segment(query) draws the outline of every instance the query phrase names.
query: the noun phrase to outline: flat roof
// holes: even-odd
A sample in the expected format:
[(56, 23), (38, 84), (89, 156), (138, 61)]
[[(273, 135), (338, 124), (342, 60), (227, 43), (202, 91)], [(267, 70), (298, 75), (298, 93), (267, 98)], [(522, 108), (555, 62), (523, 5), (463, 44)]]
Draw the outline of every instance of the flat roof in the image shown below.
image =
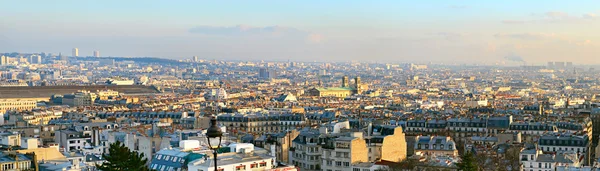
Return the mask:
[(104, 90), (108, 89), (116, 91), (120, 93), (127, 94), (148, 94), (161, 93), (157, 89), (151, 86), (137, 85), (90, 85), (88, 86), (31, 86), (9, 87), (0, 87), (0, 99), (7, 99), (30, 98), (49, 98), (54, 94), (61, 95), (74, 93), (80, 90), (85, 90), (94, 92), (98, 90)]

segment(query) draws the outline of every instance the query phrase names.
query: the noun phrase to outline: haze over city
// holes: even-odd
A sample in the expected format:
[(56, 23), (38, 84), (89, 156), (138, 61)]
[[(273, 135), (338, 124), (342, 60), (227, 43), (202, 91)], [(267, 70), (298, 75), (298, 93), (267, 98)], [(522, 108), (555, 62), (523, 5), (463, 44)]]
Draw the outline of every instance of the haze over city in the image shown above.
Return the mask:
[(600, 1), (528, 0), (461, 0), (429, 1), (381, 0), (366, 1), (348, 0), (227, 0), (222, 1), (180, 0), (0, 0), (0, 171), (600, 171), (600, 64), (597, 57), (600, 51)]
[(101, 51), (103, 56), (154, 57), (173, 59), (187, 59), (194, 55), (204, 59), (243, 60), (306, 61), (422, 62), (427, 62), (492, 65), (496, 64), (517, 65), (543, 64), (547, 61), (558, 61), (566, 59), (579, 64), (597, 64), (600, 36), (597, 30), (600, 26), (600, 2), (591, 0), (566, 2), (561, 0), (503, 1), (333, 1), (159, 1), (138, 0), (118, 1), (114, 0), (100, 1), (51, 1), (39, 0), (35, 1), (3, 1), (0, 5), (4, 7), (0, 12), (0, 52), (26, 52), (69, 53), (73, 47), (79, 48), (82, 56), (92, 56), (92, 51)]

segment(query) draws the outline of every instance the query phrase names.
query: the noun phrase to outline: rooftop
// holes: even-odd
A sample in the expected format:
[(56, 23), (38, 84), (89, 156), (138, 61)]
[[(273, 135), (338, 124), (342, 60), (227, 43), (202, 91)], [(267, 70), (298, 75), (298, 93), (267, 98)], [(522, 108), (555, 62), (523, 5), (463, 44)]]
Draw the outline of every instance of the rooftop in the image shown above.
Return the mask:
[(138, 94), (157, 93), (161, 93), (153, 87), (149, 86), (137, 85), (93, 85), (89, 86), (38, 86), (32, 87), (28, 86), (12, 87), (0, 87), (0, 99), (17, 98), (49, 98), (56, 93), (60, 95), (73, 93), (79, 90), (95, 91), (100, 90), (110, 89), (121, 93), (128, 94)]

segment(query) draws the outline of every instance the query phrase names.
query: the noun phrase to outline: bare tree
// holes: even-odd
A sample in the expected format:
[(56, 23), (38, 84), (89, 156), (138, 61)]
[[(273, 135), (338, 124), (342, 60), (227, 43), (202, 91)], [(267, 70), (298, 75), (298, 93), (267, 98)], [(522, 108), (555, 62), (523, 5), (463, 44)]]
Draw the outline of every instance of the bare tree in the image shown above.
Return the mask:
[(504, 155), (504, 159), (501, 165), (502, 166), (507, 167), (506, 170), (517, 171), (515, 170), (520, 170), (521, 166), (521, 163), (519, 159), (520, 151), (521, 151), (520, 147), (510, 147), (512, 148), (508, 148)]

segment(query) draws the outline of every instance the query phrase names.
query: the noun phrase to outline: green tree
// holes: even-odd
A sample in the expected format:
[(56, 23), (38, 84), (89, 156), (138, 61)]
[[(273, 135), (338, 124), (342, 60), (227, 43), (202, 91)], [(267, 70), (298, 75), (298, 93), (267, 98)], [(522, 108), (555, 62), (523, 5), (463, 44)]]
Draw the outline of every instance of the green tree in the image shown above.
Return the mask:
[(460, 162), (456, 164), (460, 171), (477, 171), (476, 161), (475, 160), (474, 155), (470, 152), (464, 152), (466, 153), (461, 156), (461, 160)]
[(116, 143), (110, 144), (109, 150), (109, 154), (103, 154), (103, 157), (106, 161), (101, 165), (95, 165), (99, 170), (106, 171), (151, 171), (145, 164), (147, 163), (148, 159), (145, 158), (144, 155), (135, 151), (131, 151), (121, 143), (117, 141)]

